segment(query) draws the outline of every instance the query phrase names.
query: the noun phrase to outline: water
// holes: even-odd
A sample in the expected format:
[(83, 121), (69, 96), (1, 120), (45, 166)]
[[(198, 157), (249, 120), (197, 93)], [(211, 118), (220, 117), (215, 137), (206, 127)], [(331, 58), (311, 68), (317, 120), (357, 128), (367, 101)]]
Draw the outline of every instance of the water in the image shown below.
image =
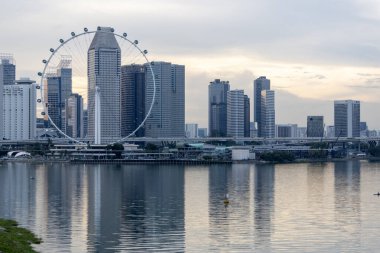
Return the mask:
[[(154, 252), (253, 252), (376, 252), (380, 246), (379, 234), (380, 228), (380, 198), (372, 194), (380, 192), (380, 164), (356, 161), (338, 162), (337, 163), (269, 165), (250, 165), (244, 164), (203, 166), (157, 165), (91, 165), (7, 163), (0, 165), (0, 217), (14, 219), (43, 238), (44, 243), (35, 248), (42, 252)], [(227, 192), (231, 203), (225, 208), (222, 200)]]

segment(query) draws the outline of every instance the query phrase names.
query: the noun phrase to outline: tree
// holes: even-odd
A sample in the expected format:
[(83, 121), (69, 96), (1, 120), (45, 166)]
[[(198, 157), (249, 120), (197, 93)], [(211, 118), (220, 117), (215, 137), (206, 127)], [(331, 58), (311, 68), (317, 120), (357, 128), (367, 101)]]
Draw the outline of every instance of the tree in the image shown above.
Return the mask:
[(115, 143), (111, 145), (107, 145), (106, 149), (108, 150), (112, 150), (115, 155), (116, 159), (121, 159), (122, 157), (121, 155), (124, 150), (124, 146), (120, 143)]
[(368, 150), (369, 154), (374, 157), (380, 157), (380, 146), (376, 146), (374, 147), (370, 147)]

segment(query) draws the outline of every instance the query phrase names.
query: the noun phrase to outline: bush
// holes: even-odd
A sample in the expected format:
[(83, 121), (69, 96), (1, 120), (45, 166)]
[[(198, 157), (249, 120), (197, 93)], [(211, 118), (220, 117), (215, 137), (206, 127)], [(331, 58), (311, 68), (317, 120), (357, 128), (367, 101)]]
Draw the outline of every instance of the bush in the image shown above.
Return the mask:
[(274, 151), (272, 152), (266, 152), (261, 154), (260, 157), (262, 160), (272, 162), (291, 162), (295, 160), (295, 156), (291, 153), (283, 151)]
[(380, 146), (376, 146), (374, 147), (370, 147), (368, 150), (369, 154), (372, 156), (376, 157), (380, 157)]

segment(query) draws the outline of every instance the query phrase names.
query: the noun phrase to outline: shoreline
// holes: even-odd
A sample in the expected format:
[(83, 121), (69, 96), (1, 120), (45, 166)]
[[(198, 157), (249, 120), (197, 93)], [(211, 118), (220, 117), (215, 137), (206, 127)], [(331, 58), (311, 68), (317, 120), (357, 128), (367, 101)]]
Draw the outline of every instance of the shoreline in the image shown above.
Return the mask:
[(319, 159), (300, 159), (289, 162), (278, 162), (272, 161), (254, 160), (228, 161), (206, 160), (140, 160), (113, 159), (96, 160), (88, 159), (73, 160), (63, 159), (10, 159), (2, 160), (2, 163), (8, 162), (13, 163), (17, 162), (22, 163), (34, 163), (38, 164), (43, 163), (59, 163), (82, 164), (164, 164), (168, 165), (172, 164), (183, 165), (196, 165), (219, 164), (288, 164), (311, 163), (326, 163), (330, 162), (353, 161), (358, 161), (379, 162), (380, 158), (371, 157), (367, 158), (361, 158), (341, 158)]

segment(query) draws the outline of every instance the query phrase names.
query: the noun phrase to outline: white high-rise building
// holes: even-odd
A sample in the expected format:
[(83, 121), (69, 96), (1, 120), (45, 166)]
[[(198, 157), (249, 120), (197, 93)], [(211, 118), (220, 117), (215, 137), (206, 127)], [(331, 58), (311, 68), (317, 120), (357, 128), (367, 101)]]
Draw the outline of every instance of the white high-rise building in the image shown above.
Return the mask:
[(187, 139), (188, 138), (197, 138), (198, 136), (198, 124), (193, 123), (189, 123), (185, 125), (185, 130)]
[(25, 78), (21, 78), (21, 80), (16, 81), (16, 84), (10, 85), (5, 85), (3, 88), (3, 119), (4, 133), (2, 137), (3, 138), (11, 140), (25, 140), (34, 139), (36, 135), (36, 88), (35, 81)]
[(272, 90), (262, 90), (261, 93), (261, 110), (262, 132), (262, 136), (260, 137), (270, 138), (274, 138), (275, 136), (275, 92)]
[(360, 137), (360, 101), (350, 100), (339, 100), (334, 102), (334, 119), (335, 133), (335, 137)]
[(227, 92), (227, 136), (234, 137), (244, 137), (245, 123), (245, 99), (243, 90), (232, 90)]
[[(98, 30), (95, 34), (88, 51), (88, 138), (95, 140), (96, 134), (96, 142), (103, 143), (107, 143), (119, 140), (121, 137), (121, 105), (120, 94), (121, 72), (121, 51), (112, 29), (108, 27), (98, 27)], [(99, 108), (99, 113), (96, 114), (96, 108)]]
[(83, 119), (83, 97), (78, 94), (72, 94), (67, 98), (65, 103), (66, 107), (65, 112), (65, 126), (66, 134), (74, 138), (83, 138), (84, 136)]

